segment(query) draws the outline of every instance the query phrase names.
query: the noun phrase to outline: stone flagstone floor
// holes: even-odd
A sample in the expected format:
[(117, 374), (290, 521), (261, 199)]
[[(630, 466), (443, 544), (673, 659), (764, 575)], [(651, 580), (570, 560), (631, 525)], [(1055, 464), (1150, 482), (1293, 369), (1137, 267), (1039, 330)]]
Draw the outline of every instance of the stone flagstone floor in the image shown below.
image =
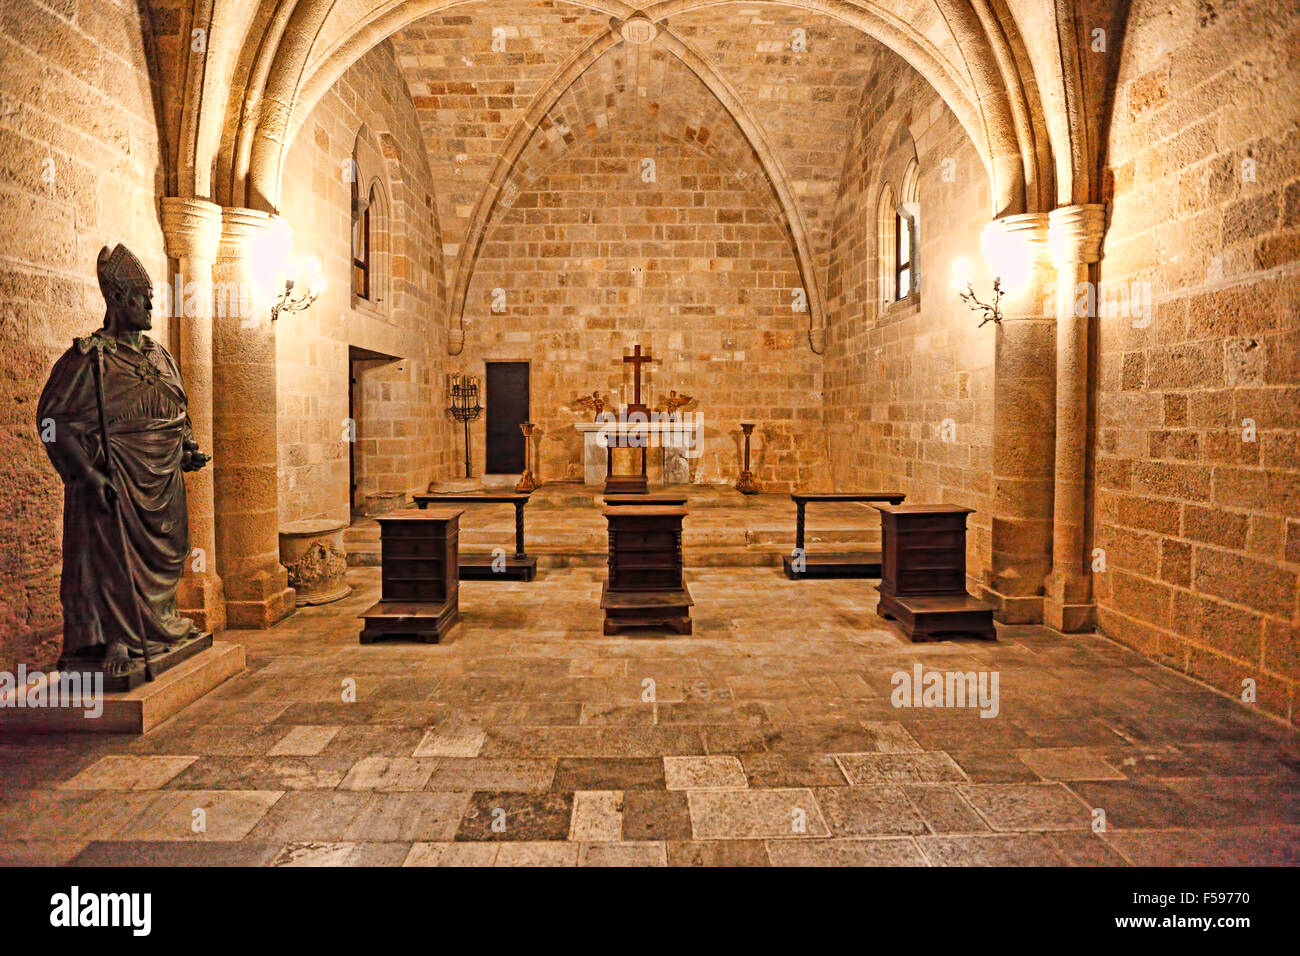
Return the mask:
[[(876, 592), (867, 581), (788, 581), (773, 567), (691, 569), (696, 635), (604, 638), (597, 607), (602, 569), (545, 569), (533, 583), (462, 583), (462, 623), (443, 645), (358, 644), (359, 614), (378, 594), (377, 569), (352, 569), (353, 596), (330, 606), (307, 608), (269, 632), (228, 632), (249, 649), (249, 669), (145, 737), (0, 737), (0, 863), (109, 864), (656, 865), (1285, 864), (1300, 858), (1300, 776), (1278, 757), (1289, 733), (1237, 704), (1099, 638), (1058, 635), (1035, 627), (1000, 628), (1000, 641), (909, 645), (875, 614)], [(998, 715), (981, 719), (976, 709), (896, 708), (890, 702), (891, 674), (923, 668), (998, 673)]]

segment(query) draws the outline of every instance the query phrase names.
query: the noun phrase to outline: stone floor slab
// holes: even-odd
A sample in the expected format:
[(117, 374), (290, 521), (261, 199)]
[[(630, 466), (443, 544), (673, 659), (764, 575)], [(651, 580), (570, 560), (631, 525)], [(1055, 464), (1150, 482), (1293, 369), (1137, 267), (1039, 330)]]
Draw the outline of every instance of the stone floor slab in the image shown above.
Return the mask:
[(806, 788), (720, 791), (687, 791), (694, 839), (797, 839), (830, 835), (812, 791)]
[(924, 866), (928, 863), (912, 839), (840, 839), (789, 841), (771, 841), (766, 845), (773, 866), (815, 867), (859, 866)]
[(747, 788), (748, 780), (740, 760), (733, 756), (664, 757), (664, 771), (666, 786), (668, 790), (710, 790)]
[(65, 789), (82, 790), (157, 790), (184, 770), (198, 758), (194, 756), (105, 756), (60, 786)]
[(578, 791), (573, 794), (573, 806), (569, 836), (570, 840), (582, 842), (617, 842), (623, 839), (623, 791)]

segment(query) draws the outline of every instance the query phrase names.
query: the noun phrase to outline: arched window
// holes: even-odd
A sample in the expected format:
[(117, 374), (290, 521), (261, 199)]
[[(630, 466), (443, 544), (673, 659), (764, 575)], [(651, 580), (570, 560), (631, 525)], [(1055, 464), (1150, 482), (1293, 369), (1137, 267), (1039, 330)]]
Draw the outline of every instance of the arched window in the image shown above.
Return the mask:
[(918, 173), (916, 161), (912, 158), (905, 171), (901, 182), (902, 194), (901, 203), (891, 184), (885, 183), (882, 187), (877, 208), (877, 250), (879, 299), (882, 307), (915, 297), (918, 289), (918, 271), (917, 267), (919, 206), (918, 198)]
[(358, 133), (352, 158), (351, 207), (351, 282), (354, 307), (383, 312), (388, 312), (390, 273), (389, 203), (385, 176), (386, 168), (379, 148), (372, 140), (368, 127), (363, 125)]
[(897, 248), (896, 265), (896, 294), (898, 299), (904, 299), (916, 293), (919, 287), (919, 273), (918, 268), (920, 208), (919, 203), (919, 166), (913, 157), (905, 170), (901, 185), (901, 202), (896, 219)]
[(893, 188), (888, 184), (884, 184), (879, 199), (877, 213), (877, 251), (879, 299), (883, 306), (897, 300), (898, 278), (897, 268), (899, 249), (899, 233), (897, 205)]
[(359, 185), (354, 179), (352, 186), (352, 294), (361, 299), (369, 300), (371, 293), (371, 224), (370, 195), (361, 198)]

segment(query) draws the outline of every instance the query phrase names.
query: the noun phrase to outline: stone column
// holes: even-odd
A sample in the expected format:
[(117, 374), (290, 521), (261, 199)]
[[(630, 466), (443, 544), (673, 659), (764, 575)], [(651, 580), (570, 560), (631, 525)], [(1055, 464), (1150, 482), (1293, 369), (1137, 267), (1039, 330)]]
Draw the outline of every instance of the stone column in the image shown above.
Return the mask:
[(1054, 440), (1054, 323), (1041, 304), (1052, 274), (1047, 249), (1047, 214), (1022, 214), (995, 220), (987, 226), (981, 239), (992, 274), (1001, 276), (1006, 292), (1001, 304), (1003, 319), (996, 332), (992, 482), (991, 563), (984, 582), (985, 597), (996, 605), (996, 619), (1009, 624), (1042, 622), (1044, 583), (1051, 564)]
[(256, 240), (268, 237), (274, 221), (268, 213), (242, 208), (223, 208), (222, 233), (214, 273), (214, 474), (218, 567), (225, 586), (227, 618), (231, 627), (266, 628), (293, 612), (296, 599), (279, 560), (277, 387), (275, 327), (270, 318), (270, 289), (260, 288), (255, 270), (266, 265), (267, 250), (255, 249)]
[(1090, 265), (1098, 260), (1104, 225), (1104, 205), (1092, 204), (1061, 207), (1049, 215), (1049, 245), (1056, 274), (1056, 358), (1055, 465), (1052, 570), (1046, 583), (1045, 624), (1065, 632), (1087, 631), (1096, 626), (1085, 528), (1089, 390), (1089, 332), (1096, 296), (1089, 293)]
[[(186, 389), (193, 434), (203, 452), (213, 453), (212, 324), (212, 272), (221, 233), (221, 207), (203, 200), (169, 197), (162, 199), (162, 224), (168, 258), (176, 263), (171, 280), (170, 312), (179, 329), (177, 356)], [(213, 466), (185, 475), (189, 517), (191, 553), (185, 562), (177, 596), (178, 611), (205, 631), (218, 632), (227, 626), (222, 580), (218, 573), (215, 534)]]

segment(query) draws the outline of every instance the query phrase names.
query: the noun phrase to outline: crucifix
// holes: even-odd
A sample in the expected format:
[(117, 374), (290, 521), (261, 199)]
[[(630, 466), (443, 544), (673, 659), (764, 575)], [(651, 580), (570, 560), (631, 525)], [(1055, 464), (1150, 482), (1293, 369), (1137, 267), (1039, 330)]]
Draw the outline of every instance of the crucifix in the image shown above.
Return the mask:
[(636, 344), (632, 356), (623, 356), (623, 363), (632, 363), (634, 370), (634, 402), (627, 405), (627, 413), (639, 412), (648, 416), (649, 408), (641, 401), (641, 365), (654, 361), (652, 355), (648, 353), (642, 355), (641, 346)]
[[(644, 433), (645, 428), (642, 424), (640, 434), (634, 436), (626, 434), (606, 436), (607, 457), (606, 494), (632, 493), (643, 494), (647, 492), (647, 451), (648, 435)], [(641, 401), (641, 366), (654, 360), (650, 353), (642, 354), (641, 346), (637, 344), (632, 355), (623, 357), (623, 362), (632, 364), (634, 371), (634, 401), (626, 405), (625, 412), (627, 416), (638, 414), (642, 423), (649, 419), (649, 407)], [(640, 448), (640, 474), (622, 475), (614, 473), (613, 451), (615, 447), (627, 447)]]

